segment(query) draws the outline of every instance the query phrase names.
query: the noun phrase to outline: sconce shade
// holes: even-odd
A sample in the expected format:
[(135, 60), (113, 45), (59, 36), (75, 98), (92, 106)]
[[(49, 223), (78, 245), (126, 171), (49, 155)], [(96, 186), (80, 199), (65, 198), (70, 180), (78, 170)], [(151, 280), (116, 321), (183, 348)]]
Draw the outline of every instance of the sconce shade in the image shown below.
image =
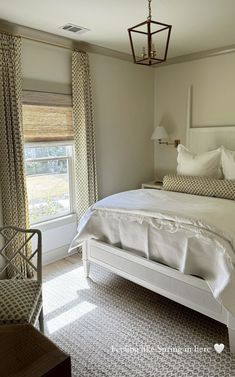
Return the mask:
[(152, 140), (169, 139), (169, 137), (164, 127), (163, 126), (160, 126), (156, 127), (151, 137), (151, 141)]

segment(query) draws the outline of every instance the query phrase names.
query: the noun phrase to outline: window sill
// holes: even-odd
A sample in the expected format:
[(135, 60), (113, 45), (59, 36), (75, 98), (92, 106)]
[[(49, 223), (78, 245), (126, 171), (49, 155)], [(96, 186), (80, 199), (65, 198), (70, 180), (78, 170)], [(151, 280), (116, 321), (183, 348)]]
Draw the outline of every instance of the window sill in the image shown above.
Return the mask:
[(43, 222), (39, 223), (36, 223), (31, 226), (31, 228), (35, 228), (41, 230), (42, 232), (45, 231), (52, 229), (58, 228), (65, 225), (78, 222), (77, 221), (77, 217), (76, 214), (73, 213), (66, 216), (61, 217)]

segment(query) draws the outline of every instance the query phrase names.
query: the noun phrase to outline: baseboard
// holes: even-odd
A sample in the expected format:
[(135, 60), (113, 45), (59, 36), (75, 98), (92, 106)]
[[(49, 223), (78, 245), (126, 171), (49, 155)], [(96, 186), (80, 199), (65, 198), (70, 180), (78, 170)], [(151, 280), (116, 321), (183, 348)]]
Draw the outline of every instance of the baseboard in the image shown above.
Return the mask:
[(42, 265), (46, 265), (57, 261), (64, 258), (68, 257), (76, 253), (76, 249), (68, 253), (69, 247), (71, 245), (65, 245), (65, 246), (52, 250), (49, 251), (45, 253), (43, 253), (42, 258)]

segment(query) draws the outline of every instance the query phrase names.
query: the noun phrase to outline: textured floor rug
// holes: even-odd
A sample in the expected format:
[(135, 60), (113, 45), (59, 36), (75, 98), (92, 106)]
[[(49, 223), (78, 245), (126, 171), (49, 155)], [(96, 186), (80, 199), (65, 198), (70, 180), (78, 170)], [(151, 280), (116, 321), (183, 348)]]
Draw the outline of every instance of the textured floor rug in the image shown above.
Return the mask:
[[(228, 339), (226, 327), (210, 319), (111, 273), (99, 267), (91, 266), (91, 279), (85, 279), (80, 261), (74, 264), (70, 263), (52, 274), (46, 274), (44, 285), (44, 304), (46, 316), (47, 335), (65, 351), (70, 354), (72, 358), (73, 376), (88, 377), (92, 376), (123, 377), (153, 377), (235, 377), (235, 357), (230, 354), (228, 348)], [(219, 354), (213, 349), (216, 343), (225, 345), (224, 351)]]

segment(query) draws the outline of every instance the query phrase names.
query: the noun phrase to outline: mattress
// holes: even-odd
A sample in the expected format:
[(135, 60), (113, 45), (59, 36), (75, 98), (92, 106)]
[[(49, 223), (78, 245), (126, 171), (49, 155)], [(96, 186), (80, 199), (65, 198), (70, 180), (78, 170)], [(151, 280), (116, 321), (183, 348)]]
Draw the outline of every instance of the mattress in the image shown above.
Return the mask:
[(91, 206), (81, 220), (78, 227), (78, 233), (71, 245), (71, 250), (89, 239), (99, 240), (136, 254), (179, 270), (183, 273), (199, 276), (207, 282), (215, 298), (225, 306), (231, 313), (235, 314), (235, 302), (234, 298), (235, 282), (235, 201), (229, 200), (156, 190), (143, 189), (124, 192), (110, 196)]

